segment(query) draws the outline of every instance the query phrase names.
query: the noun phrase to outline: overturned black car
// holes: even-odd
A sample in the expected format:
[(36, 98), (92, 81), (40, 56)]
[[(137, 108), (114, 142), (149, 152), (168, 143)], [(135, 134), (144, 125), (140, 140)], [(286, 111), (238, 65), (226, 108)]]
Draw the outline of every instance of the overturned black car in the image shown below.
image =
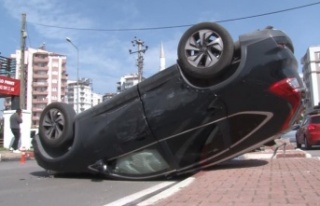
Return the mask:
[(178, 59), (176, 64), (158, 73), (111, 99), (81, 113), (76, 114), (70, 105), (56, 102), (49, 105), (43, 111), (40, 119), (39, 134), (33, 140), (35, 157), (39, 165), (49, 171), (60, 173), (74, 173), (89, 172), (103, 174), (109, 177), (123, 179), (147, 179), (178, 175), (193, 172), (232, 158), (252, 150), (277, 138), (290, 127), (299, 115), (302, 107), (303, 84), (297, 72), (297, 63), (293, 54), (294, 50), (290, 38), (283, 32), (270, 27), (240, 36), (238, 41), (234, 42), (228, 32), (216, 23), (204, 22), (193, 26), (184, 33), (178, 45)]

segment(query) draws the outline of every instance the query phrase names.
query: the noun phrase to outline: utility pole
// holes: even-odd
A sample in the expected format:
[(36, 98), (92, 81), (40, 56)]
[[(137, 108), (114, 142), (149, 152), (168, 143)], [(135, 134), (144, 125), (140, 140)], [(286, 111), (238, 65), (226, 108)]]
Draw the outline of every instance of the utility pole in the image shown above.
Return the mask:
[(20, 98), (19, 96), (20, 102), (20, 108), (22, 109), (26, 109), (25, 101), (26, 97), (25, 84), (25, 46), (25, 41), (27, 36), (26, 27), (26, 15), (24, 12), (22, 15), (21, 35), (21, 40), (20, 38), (21, 46), (21, 51), (20, 68), (20, 72), (19, 70), (20, 78)]
[[(76, 105), (76, 113), (80, 113), (79, 106), (80, 103), (79, 98), (80, 94), (80, 90), (79, 88), (81, 84), (79, 84), (80, 79), (79, 78), (79, 49), (72, 41), (69, 37), (66, 37), (66, 41), (68, 42), (76, 49), (77, 53), (77, 64), (76, 68), (77, 72), (76, 89), (77, 96)], [(74, 102), (76, 101), (74, 100), (73, 100)]]
[(130, 54), (137, 53), (138, 53), (137, 63), (138, 71), (138, 81), (140, 82), (142, 81), (143, 73), (143, 60), (144, 62), (143, 54), (147, 51), (148, 47), (149, 46), (145, 46), (143, 41), (134, 37), (134, 41), (133, 39), (131, 42), (134, 48), (137, 44), (138, 50), (136, 51), (132, 51), (130, 48), (129, 51)]

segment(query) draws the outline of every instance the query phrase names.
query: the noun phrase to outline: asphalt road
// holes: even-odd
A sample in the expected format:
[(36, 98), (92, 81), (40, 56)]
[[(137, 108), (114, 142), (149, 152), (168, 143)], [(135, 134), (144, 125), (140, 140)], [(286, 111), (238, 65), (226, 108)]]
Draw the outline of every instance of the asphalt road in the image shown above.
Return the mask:
[[(303, 150), (308, 153), (313, 157), (320, 158), (320, 146), (314, 146), (310, 149), (309, 150), (305, 150), (304, 145), (302, 145), (302, 150)], [(284, 139), (289, 139), (291, 143), (295, 144), (296, 143), (296, 139), (295, 137), (296, 131), (294, 130), (292, 130), (286, 133), (281, 137)]]
[(14, 205), (37, 206), (75, 205), (79, 206), (98, 205), (105, 205), (109, 203), (120, 199), (127, 196), (160, 184), (167, 183), (173, 184), (176, 181), (118, 181), (99, 178), (89, 175), (62, 177), (49, 177), (45, 171), (37, 165), (35, 161), (32, 160), (22, 164), (16, 161), (4, 162), (0, 162), (0, 205)]
[(320, 146), (313, 146), (312, 148), (308, 150), (303, 150), (308, 153), (313, 157), (318, 158), (320, 158)]

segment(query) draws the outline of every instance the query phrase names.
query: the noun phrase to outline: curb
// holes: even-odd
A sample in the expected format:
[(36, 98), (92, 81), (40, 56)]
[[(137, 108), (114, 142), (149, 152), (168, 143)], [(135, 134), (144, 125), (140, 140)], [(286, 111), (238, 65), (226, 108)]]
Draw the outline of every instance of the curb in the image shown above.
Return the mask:
[[(289, 158), (312, 158), (312, 156), (308, 153), (300, 149), (295, 149), (297, 150), (290, 150), (279, 152), (278, 152), (274, 155), (272, 150), (268, 151), (258, 152), (247, 153), (237, 157), (238, 158), (234, 158), (238, 160), (255, 159), (270, 159)], [(274, 156), (273, 158), (273, 154)]]
[[(20, 161), (21, 157), (21, 154), (14, 154), (10, 152), (6, 152), (1, 154), (0, 155), (0, 162), (9, 161)], [(34, 160), (34, 155), (33, 151), (28, 151), (27, 150), (25, 159), (28, 160)]]

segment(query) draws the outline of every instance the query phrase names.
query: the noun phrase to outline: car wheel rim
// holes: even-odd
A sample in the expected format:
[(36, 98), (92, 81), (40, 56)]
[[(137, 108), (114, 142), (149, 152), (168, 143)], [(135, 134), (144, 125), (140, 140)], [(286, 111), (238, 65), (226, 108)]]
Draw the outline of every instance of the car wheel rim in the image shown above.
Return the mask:
[(56, 109), (51, 109), (45, 114), (43, 122), (43, 126), (45, 135), (46, 138), (50, 140), (55, 140), (59, 139), (62, 133), (64, 128), (65, 122), (64, 118), (60, 111)]
[(189, 37), (188, 41), (186, 43), (185, 48), (185, 52), (187, 56), (188, 62), (192, 65), (196, 67), (203, 68), (210, 67), (218, 62), (223, 52), (223, 42), (220, 36), (211, 30), (206, 29), (208, 30), (200, 30)]

